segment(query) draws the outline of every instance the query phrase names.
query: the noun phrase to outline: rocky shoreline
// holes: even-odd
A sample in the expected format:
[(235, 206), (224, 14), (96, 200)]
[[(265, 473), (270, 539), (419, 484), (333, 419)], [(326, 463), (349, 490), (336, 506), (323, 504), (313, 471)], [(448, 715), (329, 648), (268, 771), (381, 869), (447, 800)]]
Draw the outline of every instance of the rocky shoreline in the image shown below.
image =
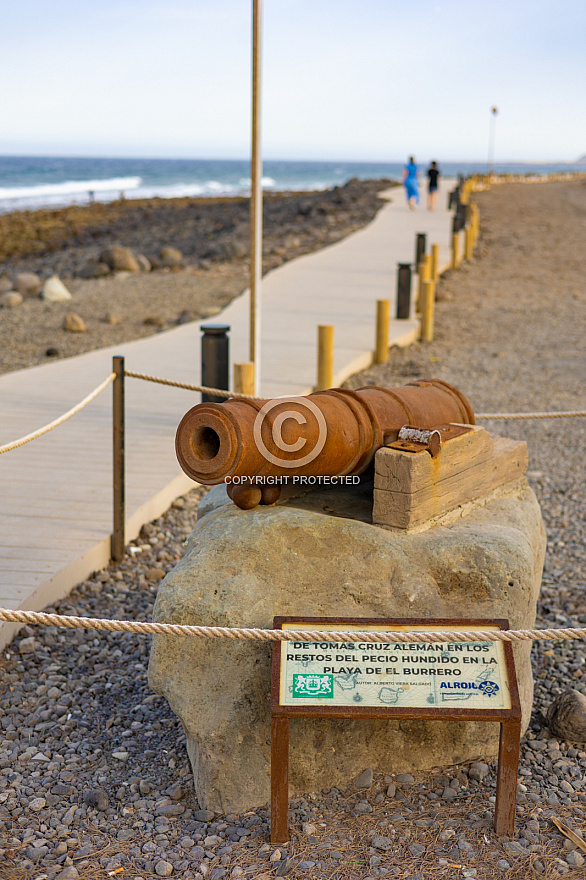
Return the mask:
[[(518, 791), (517, 830), (513, 839), (495, 837), (492, 827), (496, 779), (496, 762), (487, 760), (425, 773), (374, 776), (367, 767), (356, 780), (342, 780), (328, 792), (310, 793), (291, 802), (291, 841), (285, 846), (270, 846), (267, 808), (226, 816), (201, 810), (195, 799), (181, 725), (164, 700), (149, 692), (146, 675), (150, 639), (141, 636), (26, 626), (0, 658), (0, 873), (1, 880), (97, 880), (160, 877), (214, 880), (284, 876), (327, 880), (489, 878), (586, 877), (585, 852), (551, 821), (559, 818), (582, 837), (586, 836), (586, 746), (552, 734), (545, 717), (552, 700), (570, 687), (586, 695), (584, 641), (535, 642), (532, 654), (536, 689), (532, 719), (522, 745)], [(499, 187), (478, 196), (482, 233), (475, 261), (443, 277), (438, 293), (435, 342), (391, 351), (388, 364), (365, 371), (348, 382), (349, 388), (369, 384), (397, 385), (432, 374), (463, 389), (477, 413), (585, 409), (586, 365), (583, 356), (586, 314), (580, 250), (586, 216), (586, 188), (578, 183)], [(492, 432), (529, 442), (529, 480), (541, 504), (549, 536), (537, 626), (577, 626), (586, 624), (586, 578), (582, 475), (586, 448), (586, 426), (583, 419), (559, 421), (483, 422)], [(196, 487), (159, 519), (145, 526), (123, 562), (89, 578), (53, 609), (61, 613), (149, 620), (160, 579), (180, 558), (204, 490)]]
[[(22, 212), (0, 216), (0, 373), (46, 362), (48, 358), (66, 357), (141, 338), (182, 323), (215, 315), (248, 286), (249, 226), (248, 199), (184, 199), (126, 201), (70, 207), (56, 211)], [(263, 273), (293, 258), (334, 243), (372, 220), (383, 203), (377, 194), (392, 182), (351, 180), (344, 186), (321, 192), (269, 195), (264, 200)], [(58, 277), (72, 297), (47, 299), (43, 290), (51, 276)]]

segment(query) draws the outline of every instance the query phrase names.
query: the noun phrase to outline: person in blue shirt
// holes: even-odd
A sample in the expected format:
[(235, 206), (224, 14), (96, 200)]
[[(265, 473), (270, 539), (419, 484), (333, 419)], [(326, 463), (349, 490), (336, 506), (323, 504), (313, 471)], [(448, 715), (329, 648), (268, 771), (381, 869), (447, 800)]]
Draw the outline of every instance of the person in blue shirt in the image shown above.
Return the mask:
[(413, 157), (411, 156), (408, 163), (404, 168), (403, 173), (403, 183), (405, 188), (408, 206), (413, 211), (419, 202), (419, 189), (418, 170)]
[(403, 184), (407, 198), (407, 203), (412, 211), (416, 210), (414, 206), (419, 204), (419, 173), (413, 156), (409, 156), (409, 161), (403, 170)]

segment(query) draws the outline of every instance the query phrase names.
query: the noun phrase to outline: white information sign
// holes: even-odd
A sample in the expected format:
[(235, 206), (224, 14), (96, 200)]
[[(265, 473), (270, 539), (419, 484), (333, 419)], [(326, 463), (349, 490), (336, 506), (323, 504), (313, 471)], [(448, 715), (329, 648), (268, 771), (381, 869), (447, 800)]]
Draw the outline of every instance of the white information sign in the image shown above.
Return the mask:
[[(369, 643), (358, 640), (354, 642), (283, 642), (281, 649), (280, 706), (324, 706), (420, 708), (510, 709), (511, 703), (503, 642), (415, 643)], [(410, 625), (395, 625), (383, 631), (467, 631), (499, 629), (490, 625)], [(351, 631), (353, 627), (346, 624), (319, 624), (319, 630)], [(303, 629), (303, 625), (295, 622), (283, 623), (283, 629)], [(359, 625), (361, 631), (382, 631), (380, 627)]]

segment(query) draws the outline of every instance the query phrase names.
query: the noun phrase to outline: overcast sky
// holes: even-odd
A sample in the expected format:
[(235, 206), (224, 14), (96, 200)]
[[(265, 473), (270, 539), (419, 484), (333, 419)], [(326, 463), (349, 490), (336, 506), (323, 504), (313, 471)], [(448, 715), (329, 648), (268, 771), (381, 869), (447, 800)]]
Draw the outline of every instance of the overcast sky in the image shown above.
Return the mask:
[[(452, 159), (486, 160), (491, 106), (497, 105), (495, 160), (573, 160), (586, 152), (586, 39), (586, 2), (581, 0), (264, 0), (263, 105), (263, 150), (265, 158), (402, 161), (408, 153)], [(218, 158), (245, 158), (249, 155), (251, 0), (4, 0), (0, 34), (0, 154), (26, 154)]]

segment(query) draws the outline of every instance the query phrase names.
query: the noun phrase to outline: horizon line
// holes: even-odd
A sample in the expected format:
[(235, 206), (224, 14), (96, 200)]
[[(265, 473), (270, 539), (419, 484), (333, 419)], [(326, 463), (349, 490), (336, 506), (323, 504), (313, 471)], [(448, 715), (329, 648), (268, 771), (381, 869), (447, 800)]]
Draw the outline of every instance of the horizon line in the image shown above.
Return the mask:
[[(21, 153), (3, 152), (0, 148), (0, 158), (11, 158), (82, 159), (101, 159), (147, 161), (170, 161), (241, 162), (250, 163), (250, 157), (198, 156), (168, 156), (122, 155), (90, 153), (82, 154), (77, 153), (25, 152)], [(405, 159), (394, 159), (318, 158), (289, 158), (269, 156), (263, 156), (263, 162), (288, 162), (302, 164), (307, 164), (320, 162), (334, 164), (338, 163), (355, 164), (392, 165), (404, 164)], [(586, 153), (576, 159), (499, 159), (494, 161), (492, 165), (515, 164), (528, 165), (551, 164), (562, 164), (573, 165), (586, 163)], [(484, 165), (488, 164), (486, 158), (478, 159), (463, 159), (445, 158), (438, 161), (448, 164), (469, 164)]]

